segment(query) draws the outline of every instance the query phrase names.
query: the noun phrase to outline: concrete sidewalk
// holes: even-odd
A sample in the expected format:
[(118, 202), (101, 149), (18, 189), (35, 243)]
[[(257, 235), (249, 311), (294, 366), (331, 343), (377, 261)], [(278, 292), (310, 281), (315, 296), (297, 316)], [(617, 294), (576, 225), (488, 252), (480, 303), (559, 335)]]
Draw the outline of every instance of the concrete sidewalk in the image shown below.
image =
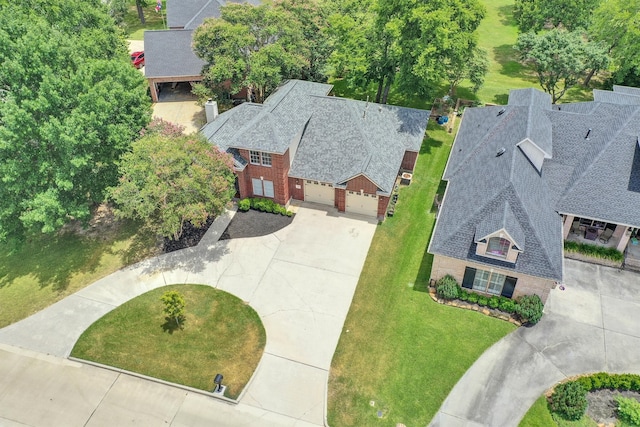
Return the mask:
[(545, 307), (545, 313), (539, 324), (529, 328), (520, 328), (487, 350), (465, 374), (455, 386), (430, 424), (434, 427), (479, 426), (517, 426), (530, 407), (543, 392), (561, 380), (580, 374), (604, 371), (614, 373), (640, 373), (640, 328), (640, 279), (638, 274), (565, 259), (565, 291), (558, 288), (552, 291)]
[[(34, 352), (63, 358), (68, 356), (79, 336), (96, 320), (119, 305), (138, 295), (166, 284), (193, 283), (206, 284), (231, 293), (246, 301), (257, 311), (266, 329), (267, 341), (264, 354), (254, 375), (240, 399), (241, 406), (284, 418), (285, 422), (277, 425), (323, 425), (328, 371), (377, 222), (346, 215), (337, 215), (334, 210), (308, 209), (303, 203), (291, 225), (271, 235), (217, 242), (218, 235), (227, 227), (225, 221), (216, 221), (197, 247), (167, 254), (138, 264), (110, 275), (38, 313), (28, 318), (0, 330), (0, 343)], [(30, 425), (44, 425), (16, 418), (0, 394), (0, 419), (14, 420)], [(180, 407), (184, 392), (165, 391), (173, 396), (163, 407)], [(91, 375), (97, 368), (82, 367), (87, 373), (79, 377), (78, 381), (91, 381)], [(127, 399), (117, 401), (126, 413), (135, 412)], [(0, 352), (0, 366), (7, 366), (7, 352)], [(68, 387), (80, 387), (73, 382)]]

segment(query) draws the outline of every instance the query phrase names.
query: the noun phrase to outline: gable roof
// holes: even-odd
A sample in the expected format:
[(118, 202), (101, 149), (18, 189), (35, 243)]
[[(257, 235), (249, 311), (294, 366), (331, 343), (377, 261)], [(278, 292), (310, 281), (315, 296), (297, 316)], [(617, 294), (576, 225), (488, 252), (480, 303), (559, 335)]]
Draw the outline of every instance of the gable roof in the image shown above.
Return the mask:
[(214, 121), (204, 126), (202, 130), (205, 137), (225, 150), (233, 148), (263, 151), (279, 154), (283, 153), (300, 138), (289, 174), (293, 177), (329, 182), (338, 186), (345, 185), (347, 180), (359, 175), (364, 175), (377, 186), (381, 192), (387, 194), (392, 191), (396, 176), (406, 150), (418, 151), (421, 145), (429, 115), (428, 111), (370, 103), (329, 96), (332, 85), (296, 80), (292, 80), (284, 84), (265, 101), (263, 105), (246, 103), (222, 114)]
[[(560, 213), (634, 226), (640, 226), (640, 119), (640, 93), (638, 88), (616, 87), (613, 92), (593, 91), (598, 101), (552, 106), (533, 90), (511, 91), (507, 107), (470, 108), (466, 110), (443, 176), (449, 182), (429, 248), (430, 252), (489, 265), (496, 265), (519, 272), (562, 281), (562, 223)], [(475, 255), (475, 241), (503, 228), (516, 242), (522, 235), (526, 240), (526, 250), (519, 255), (516, 264), (512, 265)], [(539, 171), (532, 167), (525, 151), (516, 148), (523, 134), (543, 142), (542, 146), (551, 151)]]
[(175, 28), (194, 29), (203, 23), (204, 19), (212, 17), (220, 17), (220, 8), (227, 3), (248, 3), (254, 5), (259, 5), (261, 0), (249, 0), (245, 1), (239, 0), (167, 0), (167, 26), (170, 28)]
[(199, 76), (205, 63), (203, 60), (196, 56), (192, 49), (192, 30), (146, 30), (144, 34), (145, 56), (145, 77), (150, 78), (191, 76)]

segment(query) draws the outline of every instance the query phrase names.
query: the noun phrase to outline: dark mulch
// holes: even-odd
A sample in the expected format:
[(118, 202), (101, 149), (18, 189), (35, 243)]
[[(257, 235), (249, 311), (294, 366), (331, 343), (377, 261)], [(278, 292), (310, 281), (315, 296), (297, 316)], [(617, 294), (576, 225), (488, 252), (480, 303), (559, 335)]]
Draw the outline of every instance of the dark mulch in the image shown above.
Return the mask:
[(179, 240), (172, 240), (165, 237), (162, 250), (166, 253), (195, 246), (198, 244), (213, 222), (215, 217), (210, 217), (202, 227), (198, 228), (194, 227), (191, 223), (186, 223), (183, 228), (183, 232)]
[(229, 225), (222, 235), (220, 240), (224, 240), (238, 238), (254, 237), (267, 235), (277, 231), (289, 225), (292, 221), (293, 217), (284, 216), (279, 214), (267, 213), (254, 210), (250, 210), (245, 212), (239, 211), (234, 216)]
[(617, 405), (614, 400), (615, 396), (620, 395), (630, 398), (634, 398), (640, 401), (640, 393), (631, 391), (621, 391), (604, 389), (590, 392), (587, 395), (588, 406), (587, 409), (587, 414), (595, 421), (599, 423), (615, 423), (616, 419), (616, 413)]

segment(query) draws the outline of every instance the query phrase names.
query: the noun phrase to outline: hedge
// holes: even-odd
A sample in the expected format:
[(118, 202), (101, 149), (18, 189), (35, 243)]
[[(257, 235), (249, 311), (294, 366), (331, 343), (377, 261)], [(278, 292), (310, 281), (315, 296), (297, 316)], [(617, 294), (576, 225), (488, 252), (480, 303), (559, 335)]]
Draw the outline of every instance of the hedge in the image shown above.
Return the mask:
[(238, 209), (241, 211), (247, 211), (250, 209), (271, 213), (278, 214), (291, 217), (293, 213), (287, 210), (287, 208), (274, 202), (273, 200), (261, 198), (246, 198), (238, 201)]
[(591, 244), (587, 244), (570, 241), (564, 241), (564, 249), (569, 252), (575, 252), (592, 257), (610, 260), (617, 262), (620, 262), (624, 261), (624, 254), (613, 248), (605, 247)]

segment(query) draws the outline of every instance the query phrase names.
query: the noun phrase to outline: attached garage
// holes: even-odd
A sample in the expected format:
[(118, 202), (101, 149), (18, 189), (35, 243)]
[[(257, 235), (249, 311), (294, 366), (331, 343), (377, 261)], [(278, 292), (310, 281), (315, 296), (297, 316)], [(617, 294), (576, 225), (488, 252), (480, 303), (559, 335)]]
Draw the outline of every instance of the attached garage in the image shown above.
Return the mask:
[(373, 195), (352, 191), (346, 191), (346, 212), (354, 213), (373, 217), (377, 217), (378, 209), (378, 199), (377, 195)]
[(332, 184), (309, 180), (306, 180), (304, 184), (304, 201), (319, 203), (333, 206), (335, 198), (335, 190)]

